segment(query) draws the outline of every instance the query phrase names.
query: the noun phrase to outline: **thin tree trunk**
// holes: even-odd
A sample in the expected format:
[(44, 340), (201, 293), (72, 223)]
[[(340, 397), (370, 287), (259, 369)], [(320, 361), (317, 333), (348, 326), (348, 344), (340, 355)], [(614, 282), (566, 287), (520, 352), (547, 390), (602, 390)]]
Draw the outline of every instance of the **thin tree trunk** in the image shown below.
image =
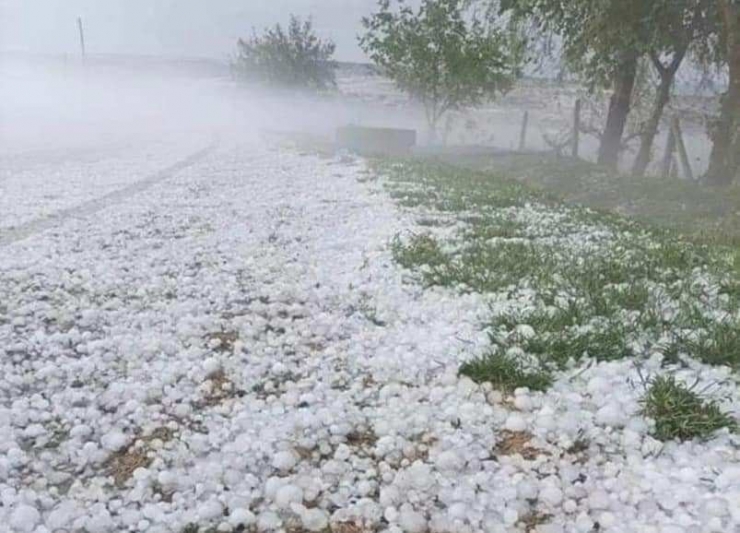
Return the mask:
[(740, 85), (740, 5), (729, 0), (719, 0), (727, 46), (730, 82), (727, 92), (722, 96), (721, 114), (712, 134), (713, 146), (708, 170), (705, 179), (711, 185), (730, 185), (737, 174), (740, 163), (740, 158), (735, 149), (740, 143)]
[(675, 129), (671, 127), (669, 129), (667, 142), (664, 156), (661, 168), (661, 177), (667, 178), (671, 176), (671, 168), (674, 154), (676, 147)]
[(622, 139), (630, 109), (632, 95), (637, 74), (638, 54), (631, 52), (620, 65), (615, 76), (614, 89), (610, 102), (606, 126), (601, 141), (598, 157), (598, 163), (617, 169)]
[(650, 117), (641, 136), (641, 141), (639, 151), (633, 166), (633, 174), (637, 176), (644, 176), (651, 159), (653, 146), (664, 110), (670, 99), (672, 87), (678, 70), (685, 56), (687, 49), (683, 47), (675, 53), (674, 58), (669, 66), (665, 68), (656, 55), (651, 57), (654, 65), (659, 72), (661, 81), (658, 88)]

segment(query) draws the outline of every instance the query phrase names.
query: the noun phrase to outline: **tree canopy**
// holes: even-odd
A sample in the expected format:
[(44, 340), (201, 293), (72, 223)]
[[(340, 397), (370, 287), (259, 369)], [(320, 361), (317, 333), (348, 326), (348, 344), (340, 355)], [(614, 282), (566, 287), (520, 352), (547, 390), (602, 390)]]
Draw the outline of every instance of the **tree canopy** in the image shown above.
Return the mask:
[(254, 34), (251, 38), (238, 40), (238, 54), (233, 68), (240, 79), (249, 81), (290, 88), (305, 88), (315, 90), (324, 90), (335, 86), (335, 73), (336, 65), (332, 58), (335, 51), (335, 44), (328, 40), (323, 40), (315, 34), (311, 20), (301, 21), (298, 17), (291, 15), (287, 30), (278, 24), (274, 27), (266, 30), (263, 35)]
[(399, 87), (424, 104), (429, 124), (433, 132), (438, 121), (446, 112), (480, 104), (484, 100), (510, 88), (519, 73), (523, 55), (523, 42), (514, 34), (466, 14), (467, 0), (422, 0), (420, 7), (416, 10), (401, 1), (379, 0), (377, 12), (363, 20), (365, 31), (359, 42), (371, 58)]

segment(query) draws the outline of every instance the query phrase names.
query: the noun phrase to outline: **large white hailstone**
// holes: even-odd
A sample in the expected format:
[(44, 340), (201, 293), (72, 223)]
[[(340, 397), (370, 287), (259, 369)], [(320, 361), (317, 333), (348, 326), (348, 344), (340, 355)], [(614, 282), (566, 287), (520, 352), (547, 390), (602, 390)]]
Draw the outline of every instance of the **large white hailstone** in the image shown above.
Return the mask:
[(113, 532), (115, 525), (109, 512), (104, 508), (101, 509), (97, 509), (91, 517), (89, 517), (85, 523), (85, 530), (91, 533), (104, 533)]
[(599, 409), (596, 414), (596, 423), (600, 425), (617, 428), (625, 425), (628, 419), (624, 410), (618, 402), (610, 402)]
[(508, 506), (504, 511), (503, 515), (503, 519), (504, 523), (508, 525), (512, 525), (516, 523), (519, 518), (519, 514), (517, 510)]
[(272, 465), (275, 468), (282, 471), (288, 471), (295, 467), (298, 462), (298, 456), (294, 452), (287, 450), (278, 452), (273, 456)]
[(270, 531), (279, 529), (282, 523), (280, 517), (276, 513), (269, 511), (260, 513), (258, 519), (257, 526), (260, 531)]
[(448, 514), (451, 518), (459, 520), (464, 520), (468, 515), (468, 508), (466, 504), (462, 502), (456, 502), (451, 505), (448, 509)]
[(414, 509), (407, 505), (401, 509), (398, 519), (398, 523), (405, 533), (423, 533), (427, 527), (427, 520), (422, 514), (413, 510)]
[(275, 502), (277, 506), (283, 509), (289, 509), (292, 503), (301, 503), (303, 500), (303, 492), (301, 488), (290, 484), (286, 484), (278, 489), (275, 495)]
[(535, 331), (533, 327), (529, 325), (525, 324), (520, 324), (515, 328), (516, 333), (520, 338), (525, 339), (529, 339), (535, 337)]
[(103, 448), (110, 452), (115, 452), (120, 450), (128, 444), (129, 438), (119, 430), (114, 429), (104, 435), (101, 440), (101, 444)]
[(406, 471), (410, 485), (419, 490), (428, 490), (434, 483), (434, 478), (430, 466), (416, 460)]
[(384, 486), (380, 489), (379, 502), (381, 506), (385, 507), (392, 506), (399, 502), (401, 496), (399, 490), (396, 486), (392, 485)]
[(597, 398), (602, 397), (604, 391), (608, 390), (610, 386), (609, 381), (604, 378), (599, 376), (595, 376), (588, 381), (587, 388), (588, 393)]
[(246, 527), (250, 526), (255, 523), (256, 517), (249, 509), (243, 508), (236, 508), (229, 513), (228, 522), (234, 527), (242, 526)]
[(563, 494), (560, 488), (553, 485), (549, 485), (542, 489), (539, 493), (539, 498), (544, 502), (552, 507), (556, 507), (562, 502), (563, 498)]
[(169, 489), (175, 488), (178, 484), (178, 478), (176, 474), (170, 471), (161, 471), (157, 477), (157, 481), (162, 488)]
[(53, 531), (66, 528), (67, 525), (70, 524), (79, 511), (76, 504), (71, 501), (66, 501), (61, 503), (52, 510), (47, 517), (45, 524), (48, 527)]
[(302, 523), (305, 528), (310, 531), (315, 532), (323, 531), (329, 525), (329, 517), (323, 510), (316, 508), (311, 509), (307, 509), (302, 513), (301, 518)]
[(726, 489), (734, 486), (736, 487), (740, 487), (740, 466), (725, 466), (715, 481), (717, 488), (722, 489)]
[(610, 499), (608, 494), (604, 490), (598, 489), (590, 493), (587, 500), (588, 507), (592, 510), (604, 510), (610, 508)]
[(511, 414), (507, 419), (504, 426), (506, 430), (514, 432), (519, 432), (527, 430), (527, 423), (525, 419), (521, 416), (517, 414)]
[(514, 405), (518, 410), (527, 412), (532, 410), (534, 406), (534, 403), (531, 397), (527, 394), (519, 394), (515, 396)]
[(77, 439), (83, 439), (88, 436), (92, 434), (92, 429), (87, 425), (83, 424), (79, 424), (75, 426), (70, 430), (70, 437)]
[(205, 372), (206, 376), (210, 376), (221, 370), (221, 363), (218, 358), (210, 357), (205, 360), (202, 367), (204, 372)]
[(40, 514), (36, 508), (29, 505), (21, 504), (16, 507), (11, 514), (10, 521), (11, 531), (16, 531), (19, 533), (28, 533), (33, 532), (41, 518)]
[(459, 470), (464, 464), (464, 459), (459, 454), (452, 450), (447, 450), (436, 455), (434, 462), (438, 470), (443, 471), (452, 471)]
[(223, 514), (223, 506), (217, 499), (213, 498), (199, 505), (197, 512), (199, 520), (205, 522), (213, 520), (222, 516)]
[(727, 502), (724, 498), (714, 497), (704, 502), (703, 509), (705, 514), (709, 516), (716, 517), (723, 517), (729, 513), (729, 507)]
[(576, 519), (575, 524), (576, 531), (579, 533), (589, 533), (593, 531), (594, 523), (587, 513), (580, 513)]

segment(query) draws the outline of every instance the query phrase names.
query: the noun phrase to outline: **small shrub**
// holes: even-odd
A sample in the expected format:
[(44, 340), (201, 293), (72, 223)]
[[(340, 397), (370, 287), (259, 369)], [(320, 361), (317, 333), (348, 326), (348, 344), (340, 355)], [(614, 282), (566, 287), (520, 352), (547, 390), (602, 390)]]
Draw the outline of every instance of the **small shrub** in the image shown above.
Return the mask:
[(655, 421), (654, 437), (662, 441), (677, 440), (683, 441), (696, 438), (707, 439), (716, 431), (723, 428), (737, 429), (737, 422), (729, 415), (721, 411), (716, 402), (704, 399), (691, 388), (679, 382), (673, 377), (661, 377), (653, 379), (641, 401), (642, 405), (641, 414)]
[(335, 43), (321, 39), (314, 33), (312, 20), (303, 21), (292, 15), (287, 30), (277, 25), (260, 36), (255, 34), (247, 40), (239, 39), (238, 44), (238, 54), (233, 66), (234, 73), (241, 79), (276, 86), (317, 90), (323, 90), (336, 86), (335, 75), (336, 63), (331, 59), (335, 50)]
[(552, 385), (552, 376), (545, 371), (525, 369), (522, 364), (511, 357), (495, 353), (491, 353), (483, 357), (465, 363), (460, 367), (459, 374), (468, 377), (477, 383), (489, 382), (496, 388), (508, 392), (521, 387), (525, 387), (535, 391), (544, 391)]

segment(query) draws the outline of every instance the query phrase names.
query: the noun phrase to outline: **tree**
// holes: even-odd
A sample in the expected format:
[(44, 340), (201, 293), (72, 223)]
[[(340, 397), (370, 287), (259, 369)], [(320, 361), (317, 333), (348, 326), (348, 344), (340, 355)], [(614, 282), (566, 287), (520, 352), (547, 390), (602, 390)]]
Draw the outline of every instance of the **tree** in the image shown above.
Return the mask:
[(523, 57), (523, 44), (513, 32), (494, 27), (466, 14), (467, 0), (423, 0), (417, 11), (401, 1), (379, 0), (377, 13), (363, 19), (364, 33), (360, 40), (361, 47), (398, 87), (423, 103), (432, 138), (435, 139), (438, 122), (446, 112), (480, 104), (484, 100), (509, 89), (518, 75)]
[(561, 37), (564, 57), (569, 69), (583, 78), (590, 87), (611, 88), (608, 114), (601, 140), (598, 157), (599, 163), (613, 167), (617, 166), (641, 59), (650, 51), (652, 34), (651, 26), (660, 15), (661, 6), (672, 0), (572, 0), (565, 2), (558, 0), (501, 0), (501, 10), (512, 12), (517, 18), (535, 18), (541, 31), (556, 33)]
[(650, 60), (659, 77), (659, 84), (656, 89), (654, 101), (650, 116), (642, 128), (640, 147), (632, 169), (634, 175), (643, 176), (650, 162), (653, 144), (666, 106), (669, 102), (676, 75), (692, 46), (702, 47), (716, 30), (716, 21), (712, 4), (715, 0), (671, 0), (660, 7), (660, 16), (653, 17), (647, 30), (650, 47), (648, 54)]
[(533, 18), (538, 24), (541, 31), (555, 33), (561, 36), (564, 58), (569, 69), (580, 76), (592, 87), (612, 88), (606, 124), (601, 139), (598, 157), (599, 163), (614, 167), (617, 165), (638, 71), (639, 61), (645, 52), (639, 30), (643, 18), (652, 3), (641, 0), (571, 0), (567, 2), (556, 0), (501, 0), (501, 10), (512, 12), (517, 18)]
[(730, 185), (740, 169), (740, 0), (715, 0), (721, 21), (720, 42), (720, 54), (727, 63), (729, 72), (729, 85), (726, 93), (722, 95), (720, 116), (714, 125), (711, 132), (713, 144), (709, 167), (705, 179), (709, 183), (715, 185)]
[(335, 74), (336, 64), (332, 59), (335, 49), (335, 44), (327, 40), (323, 40), (316, 36), (311, 19), (302, 22), (298, 17), (291, 15), (287, 31), (278, 24), (274, 28), (268, 29), (260, 37), (255, 33), (250, 39), (238, 41), (238, 54), (233, 68), (238, 77), (244, 80), (289, 88), (303, 88), (315, 90), (324, 90), (335, 86)]

